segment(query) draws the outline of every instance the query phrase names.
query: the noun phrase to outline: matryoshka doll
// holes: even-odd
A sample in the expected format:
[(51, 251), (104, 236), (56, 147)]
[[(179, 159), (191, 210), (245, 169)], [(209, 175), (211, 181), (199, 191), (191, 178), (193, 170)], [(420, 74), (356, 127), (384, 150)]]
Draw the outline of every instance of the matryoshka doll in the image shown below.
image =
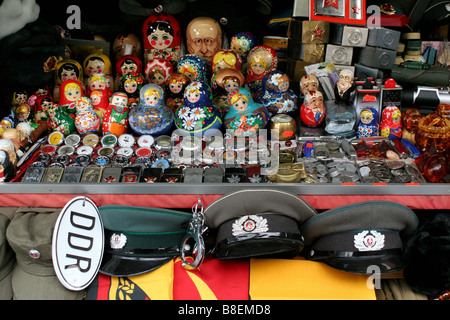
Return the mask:
[(225, 115), (229, 110), (228, 100), (227, 98), (229, 93), (234, 90), (238, 88), (243, 87), (245, 83), (245, 78), (241, 71), (237, 70), (233, 68), (225, 68), (216, 72), (213, 77), (211, 83), (214, 98), (213, 99), (214, 104), (218, 107), (222, 114)]
[(76, 132), (74, 116), (69, 114), (65, 111), (57, 104), (52, 104), (47, 107), (47, 112), (49, 116), (49, 123), (52, 130), (62, 132), (65, 136)]
[(86, 95), (90, 96), (92, 91), (103, 91), (105, 95), (109, 98), (112, 96), (112, 91), (111, 84), (108, 77), (105, 74), (101, 73), (95, 73), (89, 77), (87, 86)]
[(124, 56), (129, 55), (140, 57), (142, 53), (142, 46), (138, 36), (133, 33), (121, 33), (116, 36), (113, 42), (113, 48), (114, 56), (116, 63)]
[(209, 66), (211, 64), (213, 56), (220, 50), (222, 49), (222, 30), (220, 24), (212, 18), (208, 17), (197, 17), (190, 21), (186, 29), (186, 38), (187, 50), (189, 54), (195, 54), (201, 56)]
[(44, 122), (47, 122), (49, 116), (48, 115), (48, 109), (53, 105), (53, 101), (52, 97), (48, 96), (40, 96), (36, 101), (36, 111), (34, 115), (34, 119), (37, 124), (40, 124)]
[(290, 83), (289, 78), (285, 73), (278, 70), (273, 70), (266, 73), (263, 78), (261, 84), (261, 88), (254, 92), (253, 95), (255, 101), (265, 106), (268, 110), (270, 115), (273, 116), (279, 113), (291, 114), (298, 110), (298, 97), (289, 87)]
[(109, 81), (109, 86), (113, 85), (114, 83), (112, 65), (110, 60), (108, 56), (104, 54), (99, 53), (95, 53), (87, 56), (84, 61), (83, 66), (84, 74), (85, 78), (85, 82), (87, 85), (87, 82), (91, 76), (97, 73), (101, 73), (106, 75)]
[(18, 105), (23, 103), (27, 103), (28, 99), (28, 95), (26, 91), (24, 90), (20, 90), (13, 93), (12, 103), (13, 107), (17, 107)]
[(116, 69), (115, 90), (119, 90), (120, 82), (122, 77), (126, 74), (134, 72), (137, 73), (142, 74), (143, 71), (142, 62), (139, 57), (132, 55), (126, 55), (122, 57), (117, 61), (116, 65)]
[(76, 111), (75, 126), (77, 130), (80, 135), (84, 135), (90, 133), (94, 133), (98, 134), (101, 130), (101, 120), (98, 114), (94, 110), (90, 100), (88, 97), (83, 97), (76, 101)]
[(79, 81), (75, 80), (65, 80), (61, 85), (59, 89), (60, 93), (59, 98), (59, 105), (61, 106), (62, 110), (70, 114), (76, 114), (76, 109), (75, 102), (81, 98), (85, 96), (84, 91), (82, 85)]
[(176, 110), (174, 115), (176, 127), (183, 133), (194, 135), (207, 135), (209, 130), (219, 130), (222, 125), (221, 113), (213, 103), (213, 96), (210, 88), (206, 83), (199, 81), (194, 81), (188, 85), (184, 93), (184, 104)]
[(318, 91), (319, 89), (319, 83), (318, 78), (314, 75), (310, 74), (312, 75), (305, 75), (301, 77), (299, 88), (300, 86), (300, 91), (302, 95), (306, 95), (308, 92), (313, 91)]
[(28, 121), (31, 115), (31, 108), (27, 103), (23, 103), (19, 105), (18, 105), (16, 109), (15, 108), (15, 113), (17, 121), (20, 122)]
[(197, 55), (193, 54), (186, 54), (181, 57), (177, 65), (177, 72), (184, 74), (189, 77), (191, 82), (198, 81), (205, 82), (203, 83), (208, 83), (207, 77), (208, 67), (203, 58)]
[(89, 97), (91, 100), (94, 111), (101, 117), (104, 112), (105, 112), (109, 105), (109, 98), (107, 92), (104, 90), (95, 90), (90, 93)]
[(253, 100), (250, 92), (244, 88), (239, 88), (229, 93), (228, 98), (228, 103), (230, 106), (230, 110), (226, 115), (224, 119), (224, 125), (226, 129), (232, 131), (236, 137), (241, 137), (254, 136), (258, 134), (259, 130), (265, 128), (269, 120), (269, 114), (266, 108), (262, 105), (257, 103)]
[(128, 103), (129, 107), (135, 106), (139, 103), (139, 99), (140, 91), (144, 85), (145, 81), (144, 76), (139, 73), (133, 72), (122, 76), (119, 88), (120, 91), (126, 93), (128, 97)]
[(173, 66), (168, 60), (160, 58), (154, 58), (149, 61), (146, 65), (144, 73), (147, 83), (153, 83), (158, 85), (164, 88), (167, 79), (173, 72)]
[(319, 91), (310, 91), (306, 93), (304, 101), (300, 109), (300, 118), (303, 124), (307, 127), (321, 127), (324, 123), (326, 112), (323, 99), (323, 94)]
[(258, 44), (256, 35), (250, 32), (239, 32), (231, 37), (230, 46), (231, 50), (232, 50), (239, 54), (243, 63), (242, 70), (245, 74), (247, 69), (247, 58), (249, 51), (255, 47)]
[(386, 106), (382, 112), (382, 118), (380, 126), (380, 135), (389, 138), (390, 140), (401, 139), (402, 137), (402, 129), (401, 112), (399, 108), (395, 106)]
[(276, 52), (273, 48), (263, 45), (259, 45), (250, 50), (247, 57), (247, 71), (246, 82), (249, 86), (253, 93), (255, 91), (261, 86), (262, 77), (268, 72), (276, 69), (278, 65), (278, 60)]
[(215, 54), (212, 59), (211, 66), (212, 72), (213, 74), (222, 69), (227, 68), (233, 68), (239, 70), (241, 70), (242, 64), (242, 60), (240, 56), (235, 52), (231, 50), (223, 49), (215, 53)]
[(78, 61), (71, 59), (62, 60), (57, 63), (54, 73), (54, 84), (55, 82), (53, 93), (53, 98), (55, 103), (59, 103), (59, 87), (64, 81), (69, 80), (76, 80), (80, 82), (80, 83), (84, 83), (83, 69), (81, 65)]
[(364, 108), (360, 114), (360, 121), (357, 128), (357, 138), (365, 138), (369, 137), (378, 136), (379, 134), (378, 113), (376, 109), (372, 108)]
[(144, 49), (145, 50), (144, 59), (145, 64), (149, 61), (155, 58), (160, 58), (168, 60), (173, 65), (177, 63), (182, 54), (181, 51), (181, 33), (178, 21), (171, 15), (164, 13), (158, 13), (149, 16), (144, 23), (142, 29)]
[(186, 88), (190, 83), (190, 79), (184, 74), (177, 72), (171, 74), (166, 81), (165, 92), (165, 103), (173, 112), (184, 103), (184, 92)]
[(112, 95), (111, 101), (107, 109), (103, 114), (102, 123), (102, 131), (103, 135), (110, 134), (114, 134), (118, 136), (127, 132), (128, 124), (128, 114), (129, 110), (128, 105), (128, 97), (125, 93), (121, 92), (117, 92)]
[(135, 133), (139, 135), (161, 135), (167, 133), (173, 127), (173, 112), (164, 103), (164, 90), (159, 86), (155, 84), (147, 84), (140, 90), (140, 101), (138, 105), (130, 109), (128, 118), (130, 127), (133, 131)]

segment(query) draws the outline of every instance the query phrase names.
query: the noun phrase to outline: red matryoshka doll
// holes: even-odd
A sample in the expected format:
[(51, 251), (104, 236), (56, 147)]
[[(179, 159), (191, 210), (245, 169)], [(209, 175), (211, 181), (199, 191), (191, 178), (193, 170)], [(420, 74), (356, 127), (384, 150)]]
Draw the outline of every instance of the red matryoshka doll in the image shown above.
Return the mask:
[(395, 106), (387, 106), (382, 112), (382, 118), (380, 126), (380, 135), (389, 138), (390, 140), (401, 139), (402, 137), (402, 129), (401, 112), (399, 108)]
[(85, 58), (83, 65), (85, 80), (86, 84), (90, 77), (96, 73), (100, 73), (105, 74), (108, 78), (110, 82), (110, 86), (114, 83), (113, 78), (113, 73), (111, 61), (107, 55), (99, 53), (95, 53), (90, 55)]
[(91, 100), (94, 111), (101, 117), (104, 112), (105, 112), (109, 105), (109, 99), (106, 91), (104, 90), (95, 90), (91, 92), (89, 97)]
[(239, 70), (241, 70), (242, 64), (242, 60), (240, 56), (235, 52), (231, 50), (230, 50), (222, 49), (224, 50), (220, 50), (213, 56), (211, 64), (212, 72), (213, 73), (225, 68), (231, 68)]
[(124, 56), (129, 55), (140, 57), (142, 53), (142, 46), (138, 36), (133, 33), (122, 33), (117, 35), (113, 42), (113, 48), (114, 56), (116, 63)]
[(70, 114), (76, 114), (76, 109), (75, 102), (85, 96), (83, 88), (81, 83), (76, 80), (65, 80), (61, 85), (59, 89), (60, 93), (59, 98), (59, 105), (61, 106), (62, 110)]
[(144, 57), (144, 61), (145, 65), (149, 61), (155, 58), (160, 58), (168, 60), (171, 64), (176, 64), (181, 56), (181, 33), (178, 21), (171, 15), (163, 13), (159, 13), (150, 15), (144, 23), (142, 29), (144, 49), (145, 50)]
[(112, 134), (119, 136), (127, 132), (128, 124), (128, 97), (125, 93), (121, 92), (117, 92), (112, 95), (111, 101), (107, 109), (103, 114), (102, 129), (103, 135)]
[(109, 99), (112, 95), (111, 83), (106, 75), (102, 73), (98, 73), (94, 74), (89, 78), (88, 83), (86, 95), (89, 96), (91, 95), (91, 92), (98, 90), (105, 92), (105, 93)]
[(100, 133), (101, 127), (101, 120), (99, 116), (93, 109), (90, 99), (87, 97), (83, 97), (76, 101), (76, 112), (75, 125), (76, 129), (80, 135), (84, 135), (88, 133)]
[(164, 88), (167, 79), (173, 72), (173, 66), (168, 60), (160, 58), (154, 58), (147, 62), (144, 73), (147, 83), (153, 83), (158, 85)]
[(324, 123), (326, 112), (322, 93), (319, 91), (308, 91), (305, 96), (304, 101), (300, 109), (300, 118), (303, 124), (307, 127), (321, 127)]
[(36, 102), (39, 97), (49, 95), (49, 91), (48, 86), (44, 85), (45, 86), (40, 87), (35, 90), (35, 93), (30, 96), (27, 103), (31, 108), (33, 113), (37, 112), (36, 111)]
[(170, 108), (173, 112), (179, 107), (183, 104), (184, 98), (184, 92), (187, 86), (189, 85), (190, 81), (189, 77), (187, 75), (177, 72), (171, 74), (166, 81), (165, 92), (165, 102), (166, 106)]
[(209, 17), (197, 17), (190, 21), (186, 29), (186, 38), (188, 53), (198, 55), (204, 59), (209, 64), (211, 64), (213, 56), (222, 49), (222, 30), (220, 24), (215, 20)]
[(140, 91), (145, 84), (145, 80), (142, 74), (134, 72), (122, 76), (121, 82), (119, 87), (119, 91), (126, 93), (128, 97), (128, 101), (129, 107), (131, 107), (138, 104), (140, 100)]
[(36, 111), (34, 115), (34, 119), (37, 124), (40, 124), (44, 122), (47, 122), (49, 116), (48, 115), (48, 109), (53, 105), (53, 101), (52, 97), (48, 96), (40, 96), (36, 101)]
[(249, 53), (247, 57), (247, 64), (248, 70), (246, 78), (246, 82), (249, 86), (252, 91), (255, 91), (260, 88), (262, 79), (267, 72), (271, 71), (276, 69), (278, 65), (278, 60), (277, 55), (274, 49), (268, 46), (260, 45), (254, 47)]
[(120, 81), (123, 76), (124, 75), (129, 73), (134, 72), (142, 74), (143, 70), (142, 62), (140, 58), (136, 56), (132, 55), (125, 55), (127, 56), (123, 56), (117, 61), (116, 66), (116, 78), (115, 91), (119, 90)]
[(53, 94), (53, 99), (55, 103), (59, 103), (59, 87), (64, 81), (69, 80), (76, 80), (83, 84), (84, 80), (83, 69), (79, 62), (75, 60), (71, 59), (62, 60), (57, 63), (54, 73), (54, 82), (55, 84)]

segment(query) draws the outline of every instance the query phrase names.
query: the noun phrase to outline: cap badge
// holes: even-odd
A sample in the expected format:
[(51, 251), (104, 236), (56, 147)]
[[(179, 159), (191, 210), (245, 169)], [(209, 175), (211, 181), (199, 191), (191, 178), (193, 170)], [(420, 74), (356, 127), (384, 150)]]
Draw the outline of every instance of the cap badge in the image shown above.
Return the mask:
[(232, 228), (232, 235), (237, 236), (250, 233), (256, 233), (265, 232), (269, 230), (268, 226), (267, 219), (254, 215), (247, 215), (238, 219), (233, 223)]
[(127, 237), (123, 234), (117, 235), (119, 234), (113, 234), (110, 239), (110, 245), (112, 249), (122, 249), (125, 245), (127, 241)]
[(39, 259), (40, 257), (40, 252), (38, 250), (32, 249), (29, 252), (29, 256), (34, 259)]
[(370, 231), (366, 230), (361, 232), (354, 236), (354, 246), (360, 251), (375, 251), (384, 248), (385, 242), (385, 235), (381, 234), (381, 233), (374, 230)]

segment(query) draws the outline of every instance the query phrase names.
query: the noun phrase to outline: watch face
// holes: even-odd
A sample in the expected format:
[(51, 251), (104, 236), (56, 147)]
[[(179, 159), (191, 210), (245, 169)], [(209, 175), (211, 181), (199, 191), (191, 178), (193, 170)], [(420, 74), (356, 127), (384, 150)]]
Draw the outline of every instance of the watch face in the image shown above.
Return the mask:
[(86, 145), (82, 146), (77, 149), (77, 154), (80, 155), (90, 155), (88, 156), (92, 155), (93, 151), (93, 147)]
[(71, 146), (75, 147), (79, 145), (81, 141), (81, 137), (77, 134), (72, 134), (68, 136), (67, 136), (65, 140), (65, 144)]
[(55, 146), (62, 144), (64, 140), (64, 136), (61, 132), (57, 131), (53, 131), (49, 136), (48, 140), (49, 144), (53, 145), (57, 145)]
[(129, 158), (133, 156), (134, 152), (133, 148), (129, 147), (122, 147), (118, 149), (116, 153), (118, 154), (116, 155), (121, 155), (125, 156)]
[(118, 142), (120, 147), (132, 147), (135, 143), (135, 138), (130, 134), (122, 134), (122, 135), (118, 137)]
[(118, 138), (113, 134), (109, 134), (109, 135), (104, 136), (101, 140), (102, 145), (106, 147), (112, 147), (116, 146), (117, 142), (118, 142)]
[(141, 148), (142, 147), (150, 148), (153, 144), (155, 140), (151, 135), (143, 135), (138, 138), (138, 144)]
[(83, 138), (83, 144), (88, 146), (95, 147), (99, 142), (100, 138), (95, 134), (89, 134)]
[(72, 155), (74, 152), (74, 147), (69, 145), (63, 145), (65, 146), (61, 146), (58, 150), (58, 154), (61, 155)]

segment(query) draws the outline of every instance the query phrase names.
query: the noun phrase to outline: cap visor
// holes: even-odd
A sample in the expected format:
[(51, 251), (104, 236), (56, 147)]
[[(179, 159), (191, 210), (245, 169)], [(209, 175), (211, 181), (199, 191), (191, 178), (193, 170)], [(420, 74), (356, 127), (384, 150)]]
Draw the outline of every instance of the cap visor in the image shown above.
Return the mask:
[(370, 257), (338, 258), (319, 260), (322, 261), (331, 267), (344, 271), (348, 272), (361, 274), (388, 273), (394, 272), (402, 270), (404, 266), (404, 262), (402, 258), (398, 256), (391, 255), (384, 256)]

